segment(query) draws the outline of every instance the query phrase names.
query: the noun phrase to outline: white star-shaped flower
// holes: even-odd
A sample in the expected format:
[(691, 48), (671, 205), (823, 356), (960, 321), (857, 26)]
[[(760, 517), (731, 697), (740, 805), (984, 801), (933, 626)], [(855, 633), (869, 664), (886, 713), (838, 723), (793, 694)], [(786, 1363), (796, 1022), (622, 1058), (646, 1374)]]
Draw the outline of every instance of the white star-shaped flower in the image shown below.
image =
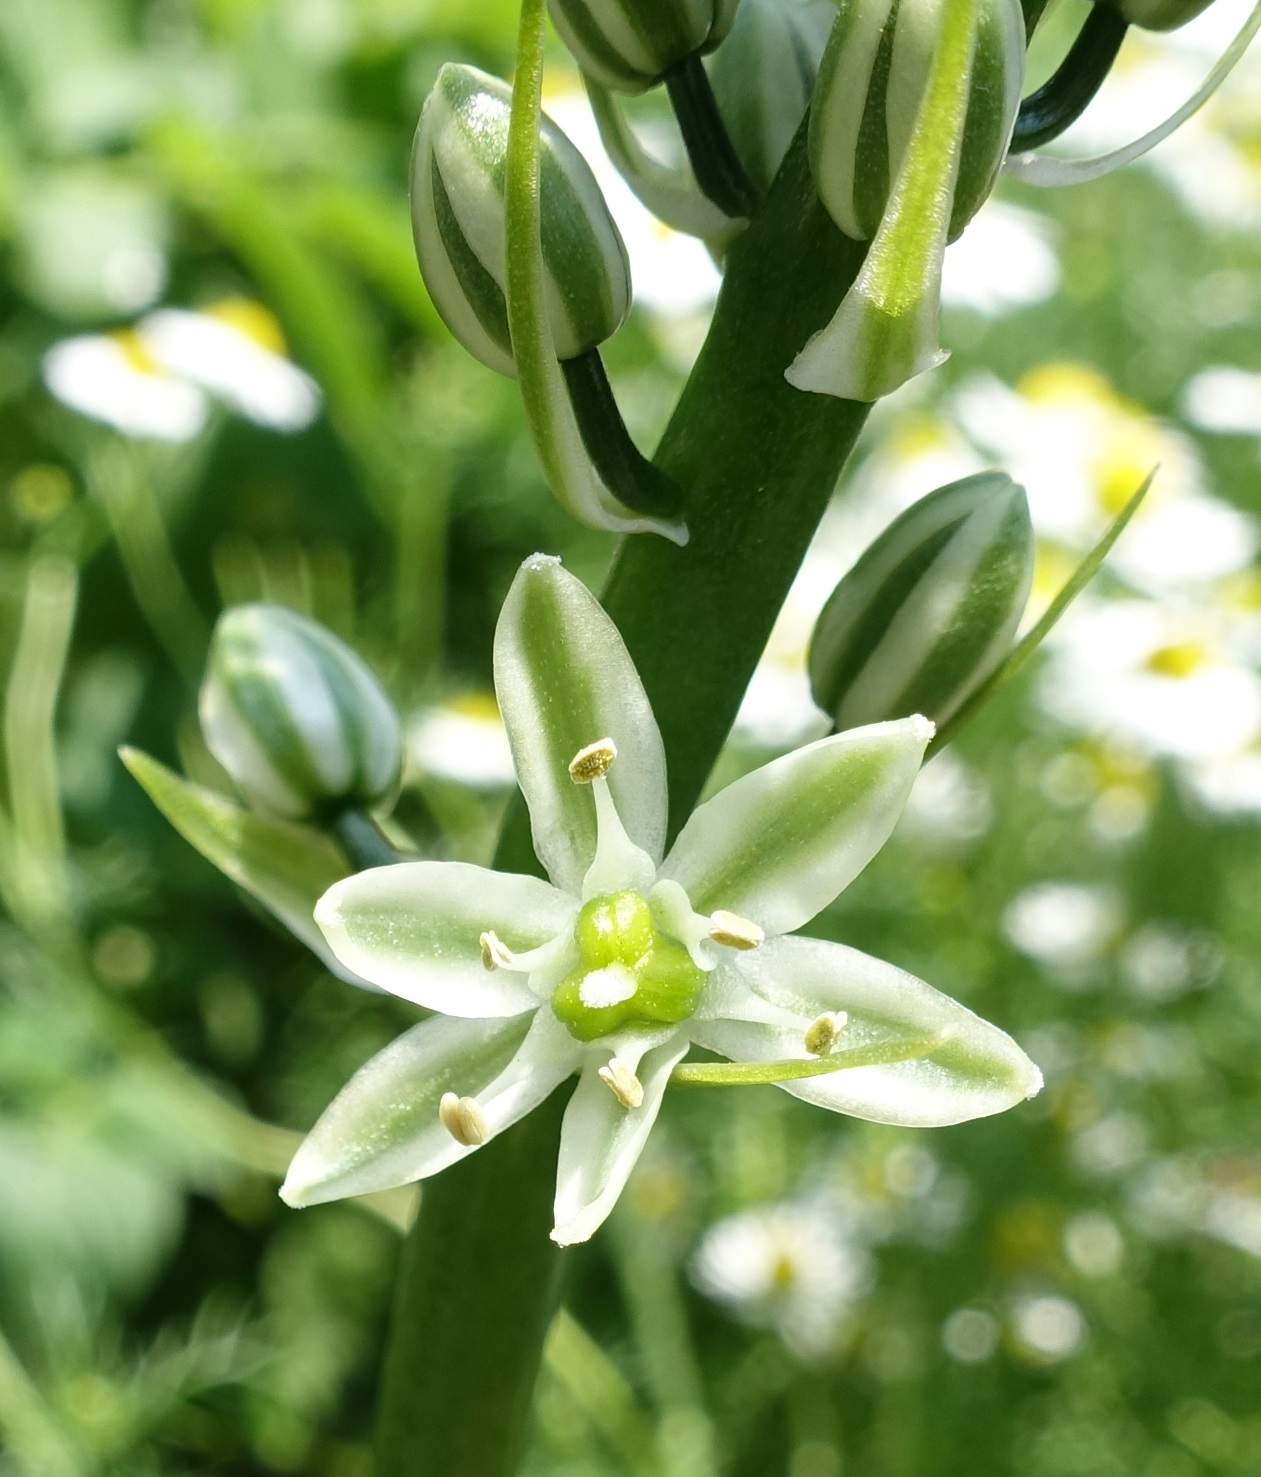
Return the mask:
[[(607, 1217), (639, 1156), (672, 1075), (697, 1081), (775, 1081), (805, 1101), (873, 1121), (916, 1126), (945, 1125), (1002, 1111), (1039, 1090), (1040, 1072), (1007, 1035), (904, 971), (839, 944), (789, 935), (827, 906), (885, 843), (904, 804), (933, 728), (919, 716), (853, 730), (806, 746), (738, 780), (695, 810), (667, 852), (666, 757), (648, 699), (620, 636), (593, 596), (553, 558), (534, 556), (519, 573), (502, 611), (495, 644), (496, 689), (531, 819), (535, 851), (552, 882), (450, 862), (406, 862), (361, 873), (334, 885), (317, 906), (316, 919), (340, 962), (373, 984), (436, 1012), (369, 1061), (328, 1108), (294, 1158), (281, 1195), (297, 1206), (409, 1183), (440, 1172), (525, 1115), (577, 1072), (562, 1130), (553, 1238), (562, 1245), (587, 1240)], [(693, 1043), (732, 1061), (679, 1067)]]

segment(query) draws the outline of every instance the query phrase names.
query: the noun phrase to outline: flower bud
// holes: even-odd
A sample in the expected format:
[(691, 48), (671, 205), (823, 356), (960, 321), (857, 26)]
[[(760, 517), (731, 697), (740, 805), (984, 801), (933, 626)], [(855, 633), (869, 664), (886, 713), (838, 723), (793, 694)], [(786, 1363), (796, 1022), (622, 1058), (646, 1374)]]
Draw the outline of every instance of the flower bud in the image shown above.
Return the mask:
[(808, 660), (814, 700), (844, 729), (920, 713), (941, 725), (1006, 657), (1027, 599), (1033, 571), (1034, 544), (1025, 491), (1003, 473), (982, 473), (942, 487), (916, 503), (889, 526), (838, 584), (816, 624)]
[(224, 613), (216, 626), (199, 704), (201, 726), (209, 748), (247, 798), (264, 810), (295, 819), (332, 815), (344, 809), (372, 807), (387, 799), (398, 783), (402, 758), (400, 722), (384, 689), (356, 653), (314, 621), (279, 605), (258, 603), (233, 607)]
[(711, 51), (725, 38), (735, 19), (738, 0), (550, 0), (550, 11), (557, 30), (584, 73), (618, 92), (639, 93), (658, 81), (664, 72), (694, 53)]
[(836, 11), (832, 0), (741, 0), (734, 27), (708, 68), (712, 86), (734, 146), (752, 180), (762, 191), (768, 189), (805, 114)]
[[(816, 186), (829, 214), (845, 234), (858, 241), (872, 238), (879, 227), (916, 122), (941, 27), (945, 0), (843, 0), (821, 63), (810, 115), (810, 162)], [(1002, 164), (1019, 107), (1025, 56), (1024, 20), (1019, 0), (980, 0), (968, 104), (947, 237), (954, 240), (988, 196)]]
[(1144, 29), (1156, 31), (1167, 31), (1179, 28), (1195, 18), (1210, 4), (1212, 0), (1097, 0), (1097, 3), (1112, 3), (1126, 22)]
[[(444, 65), (423, 108), (411, 156), (411, 198), (414, 236), (420, 269), (436, 308), (460, 343), (486, 365), (506, 374), (514, 374), (505, 298), (505, 184), (511, 92), (505, 83), (466, 65)], [(559, 359), (568, 360), (596, 347), (615, 332), (630, 310), (631, 292), (627, 252), (588, 164), (562, 131), (544, 116), (541, 134), (541, 238), (548, 317)]]

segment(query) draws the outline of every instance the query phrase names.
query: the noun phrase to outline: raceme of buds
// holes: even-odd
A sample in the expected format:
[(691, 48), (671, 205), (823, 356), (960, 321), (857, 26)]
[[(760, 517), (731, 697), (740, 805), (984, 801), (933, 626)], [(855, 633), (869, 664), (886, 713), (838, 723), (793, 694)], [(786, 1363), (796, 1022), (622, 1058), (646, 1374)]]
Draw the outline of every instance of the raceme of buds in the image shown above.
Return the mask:
[(808, 106), (821, 59), (837, 9), (831, 0), (742, 0), (731, 33), (709, 64), (709, 74), (718, 104), (734, 146), (754, 183), (763, 191), (768, 189)]
[(403, 744), (398, 717), (384, 689), (357, 654), (316, 622), (282, 606), (258, 603), (232, 607), (221, 616), (214, 633), (198, 711), (207, 746), (250, 801), (269, 812), (295, 819), (333, 815), (348, 808), (372, 807), (389, 797), (399, 781)]
[[(511, 376), (514, 372), (505, 298), (505, 183), (511, 91), (502, 81), (466, 65), (444, 65), (422, 110), (411, 160), (411, 201), (416, 252), (425, 283), (442, 318), (462, 345), (489, 367)], [(562, 131), (544, 116), (541, 133), (541, 236), (548, 317), (558, 357), (566, 361), (594, 348), (617, 331), (630, 309), (631, 290), (627, 252), (588, 164)]]
[(1034, 544), (1025, 491), (1003, 473), (978, 474), (935, 490), (896, 519), (841, 580), (817, 621), (808, 665), (814, 697), (841, 730), (920, 712), (941, 725), (1006, 657), (1026, 602), (1032, 577)]
[(709, 52), (725, 38), (735, 18), (738, 0), (550, 0), (550, 11), (558, 32), (584, 72), (615, 91), (639, 93), (658, 81), (663, 73), (693, 54)]
[[(834, 222), (851, 238), (866, 241), (877, 233), (914, 129), (948, 0), (843, 0), (821, 63), (810, 116), (810, 162), (817, 189)], [(976, 44), (948, 233), (953, 241), (990, 193), (1007, 148), (1019, 106), (1024, 69), (1025, 27), (1019, 0), (979, 0), (976, 19)]]
[(1212, 0), (1097, 0), (1097, 3), (1113, 3), (1124, 19), (1131, 24), (1147, 30), (1164, 31), (1176, 29), (1186, 24), (1200, 14), (1210, 4)]

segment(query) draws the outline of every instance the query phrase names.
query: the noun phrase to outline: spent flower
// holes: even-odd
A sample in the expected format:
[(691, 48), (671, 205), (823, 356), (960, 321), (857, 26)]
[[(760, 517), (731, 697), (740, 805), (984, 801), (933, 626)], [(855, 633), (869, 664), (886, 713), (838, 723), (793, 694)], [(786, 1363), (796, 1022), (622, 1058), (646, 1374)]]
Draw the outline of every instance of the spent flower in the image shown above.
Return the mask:
[[(1039, 1071), (1007, 1035), (902, 970), (839, 944), (789, 935), (827, 906), (885, 843), (904, 804), (933, 727), (921, 716), (862, 728), (809, 745), (735, 782), (695, 810), (668, 851), (664, 749), (647, 697), (617, 630), (590, 593), (552, 558), (534, 555), (521, 569), (502, 611), (495, 644), (496, 688), (530, 815), (535, 850), (551, 881), (450, 862), (412, 861), (359, 873), (331, 887), (315, 916), (338, 960), (376, 985), (435, 1012), (368, 1062), (328, 1108), (296, 1155), (281, 1193), (291, 1205), (311, 1204), (423, 1179), (464, 1158), (579, 1074), (562, 1126), (553, 1238), (563, 1245), (588, 1239), (608, 1215), (639, 1156), (670, 1082), (775, 1082), (807, 1102), (875, 1121), (928, 1127), (1000, 1112), (1039, 1090)], [(679, 1067), (693, 1042), (731, 1061)]]

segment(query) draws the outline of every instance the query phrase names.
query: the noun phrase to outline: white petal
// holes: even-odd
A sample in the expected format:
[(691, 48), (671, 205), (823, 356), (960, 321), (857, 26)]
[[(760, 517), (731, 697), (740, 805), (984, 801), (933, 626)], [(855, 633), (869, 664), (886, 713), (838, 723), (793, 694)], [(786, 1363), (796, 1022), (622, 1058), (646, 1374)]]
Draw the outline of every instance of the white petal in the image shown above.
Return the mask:
[(518, 780), (530, 810), (535, 852), (557, 886), (577, 895), (596, 850), (596, 811), (591, 786), (573, 783), (568, 764), (581, 749), (604, 738), (612, 738), (619, 754), (608, 774), (609, 788), (630, 840), (657, 862), (661, 857), (666, 828), (665, 756), (658, 729), (642, 684), (616, 628), (589, 591), (554, 559), (536, 554), (522, 566), (503, 606), (495, 637), (495, 686), (514, 756)]
[(537, 878), (496, 872), (463, 863), (422, 861), (375, 868), (342, 880), (327, 891), (316, 906), (315, 918), (338, 960), (385, 991), (444, 1014), (465, 1017), (510, 1016), (539, 1005), (523, 974), (503, 969), (487, 970), (482, 963), (481, 932), (494, 931), (508, 949), (521, 954), (547, 942), (571, 928), (577, 909), (576, 901)]
[(782, 1084), (785, 1090), (810, 1103), (871, 1121), (909, 1126), (944, 1126), (1000, 1112), (1035, 1094), (1041, 1087), (1041, 1073), (1011, 1038), (961, 1005), (895, 966), (841, 945), (813, 939), (782, 938), (741, 956), (733, 966), (768, 1004), (796, 1015), (796, 1026), (755, 1023), (745, 1020), (694, 1020), (688, 1028), (695, 1042), (734, 1060), (810, 1059), (803, 1040), (805, 1029), (825, 1011), (845, 1011), (848, 1017), (837, 1047), (868, 1045), (882, 1040), (941, 1034), (947, 1038), (925, 1058), (879, 1066), (860, 1067)]
[(617, 1054), (638, 1076), (645, 1094), (639, 1108), (625, 1109), (597, 1073), (607, 1058), (601, 1053), (591, 1053), (564, 1117), (559, 1157), (553, 1240), (564, 1246), (588, 1240), (607, 1218), (636, 1163), (658, 1113), (671, 1070), (686, 1053), (689, 1044), (686, 1037), (677, 1033), (633, 1063), (634, 1045), (619, 1043)]
[(474, 1097), (493, 1137), (541, 1103), (579, 1065), (580, 1049), (546, 1009), (507, 1020), (459, 1020), (440, 1016), (414, 1027), (370, 1060), (334, 1099), (296, 1153), (280, 1195), (293, 1206), (309, 1205), (397, 1186), (433, 1175), (475, 1150), (455, 1140), (439, 1120), (439, 1102), (445, 1091)]
[(803, 747), (734, 782), (696, 810), (682, 830), (660, 872), (679, 882), (700, 914), (723, 908), (753, 920), (769, 934), (788, 933), (809, 921), (851, 882), (886, 842), (905, 803), (934, 727), (917, 716), (855, 729)]

